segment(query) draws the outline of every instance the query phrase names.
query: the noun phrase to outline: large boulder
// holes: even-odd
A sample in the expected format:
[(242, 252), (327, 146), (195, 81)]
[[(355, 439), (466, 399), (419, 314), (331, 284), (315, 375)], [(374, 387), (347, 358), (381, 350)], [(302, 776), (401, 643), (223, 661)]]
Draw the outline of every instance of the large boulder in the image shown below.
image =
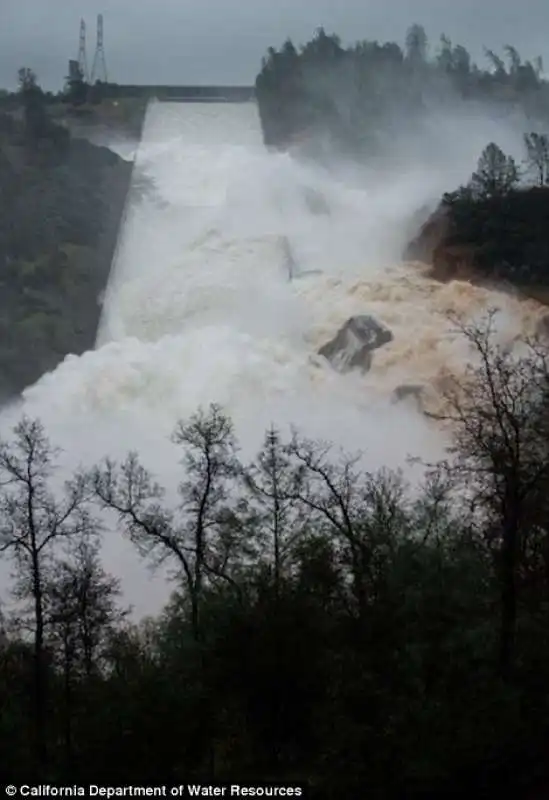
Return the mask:
[(450, 238), (450, 212), (449, 207), (442, 204), (438, 208), (421, 227), (417, 235), (407, 246), (403, 255), (406, 261), (418, 261), (432, 265), (431, 277), (443, 282), (456, 279), (467, 280), (473, 280), (478, 273), (474, 267), (476, 253), (478, 248), (475, 244), (466, 242), (460, 243), (453, 243)]
[(431, 262), (432, 266), (431, 277), (442, 282), (454, 280), (468, 280), (472, 282), (479, 278), (479, 272), (474, 266), (477, 249), (474, 245), (468, 244), (447, 244), (443, 242), (436, 247), (432, 255)]
[(394, 336), (390, 330), (369, 315), (352, 316), (338, 332), (333, 339), (320, 348), (319, 354), (325, 357), (338, 372), (346, 372), (357, 368), (366, 373), (370, 368), (372, 361), (372, 351), (392, 341)]
[(425, 391), (425, 387), (419, 384), (402, 384), (395, 388), (392, 394), (392, 402), (395, 403), (407, 402), (412, 404), (420, 411), (424, 411)]

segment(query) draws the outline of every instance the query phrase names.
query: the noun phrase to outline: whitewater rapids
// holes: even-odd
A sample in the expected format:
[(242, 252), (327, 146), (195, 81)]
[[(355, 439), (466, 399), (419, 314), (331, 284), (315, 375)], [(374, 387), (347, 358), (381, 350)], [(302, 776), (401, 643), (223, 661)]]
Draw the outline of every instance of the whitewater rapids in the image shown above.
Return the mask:
[[(339, 177), (299, 164), (289, 156), (265, 153), (255, 104), (150, 104), (135, 157), (134, 176), (148, 176), (155, 185), (148, 195), (128, 206), (103, 308), (96, 349), (79, 357), (71, 356), (25, 391), (21, 404), (4, 412), (0, 425), (3, 436), (22, 412), (42, 419), (53, 442), (61, 447), (63, 470), (95, 463), (108, 454), (118, 459), (134, 448), (172, 496), (180, 478), (179, 453), (167, 440), (176, 422), (213, 401), (222, 404), (234, 420), (244, 459), (252, 457), (271, 422), (286, 430), (294, 423), (304, 434), (328, 439), (353, 450), (364, 448), (367, 468), (404, 466), (408, 454), (433, 459), (443, 454), (444, 438), (412, 405), (391, 403), (393, 389), (404, 382), (429, 386), (436, 406), (437, 389), (447, 372), (459, 372), (470, 355), (445, 315), (449, 310), (471, 319), (491, 304), (501, 307), (501, 338), (510, 340), (534, 325), (538, 306), (456, 282), (443, 286), (425, 278), (417, 265), (397, 265), (405, 235), (402, 222), (410, 212), (446, 189), (447, 176), (408, 170), (397, 183)], [(335, 374), (316, 352), (350, 316), (369, 312), (393, 331), (394, 341), (375, 353), (373, 368), (367, 376)], [(109, 570), (122, 578), (127, 600), (139, 615), (157, 610), (168, 594), (163, 578), (152, 579), (129, 545), (114, 533), (105, 540), (105, 560)], [(329, 206), (329, 216), (315, 212), (306, 199), (311, 190)], [(290, 246), (299, 271), (290, 282), (284, 241)]]

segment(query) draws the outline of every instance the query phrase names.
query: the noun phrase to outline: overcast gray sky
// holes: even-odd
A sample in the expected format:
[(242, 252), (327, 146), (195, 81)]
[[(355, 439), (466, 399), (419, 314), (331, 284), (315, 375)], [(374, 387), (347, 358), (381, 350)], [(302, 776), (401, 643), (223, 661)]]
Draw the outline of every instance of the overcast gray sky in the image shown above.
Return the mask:
[(345, 42), (361, 39), (403, 40), (406, 28), (414, 21), (424, 24), (434, 44), (445, 31), (454, 41), (467, 45), (477, 60), (481, 58), (483, 44), (497, 50), (507, 43), (514, 44), (525, 59), (540, 55), (549, 67), (549, 0), (369, 0), (96, 0), (0, 0), (0, 86), (13, 87), (18, 66), (26, 65), (35, 69), (44, 87), (57, 89), (62, 85), (68, 59), (77, 56), (80, 17), (88, 24), (88, 59), (91, 63), (95, 46), (96, 15), (103, 12), (105, 27), (105, 48), (110, 79), (122, 83), (252, 83), (262, 56), (268, 46), (280, 44), (288, 34), (297, 42), (306, 41), (319, 25), (339, 34)]

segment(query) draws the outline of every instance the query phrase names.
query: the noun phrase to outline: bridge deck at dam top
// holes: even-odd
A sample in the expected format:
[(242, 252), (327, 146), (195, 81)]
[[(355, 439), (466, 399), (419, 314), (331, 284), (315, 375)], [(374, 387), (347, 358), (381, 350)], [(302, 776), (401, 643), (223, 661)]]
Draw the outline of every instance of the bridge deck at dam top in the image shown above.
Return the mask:
[(104, 97), (108, 97), (112, 99), (133, 98), (153, 99), (165, 102), (251, 102), (255, 101), (255, 88), (251, 86), (233, 86), (211, 85), (207, 86), (143, 85), (131, 85), (107, 84), (102, 87), (102, 93)]

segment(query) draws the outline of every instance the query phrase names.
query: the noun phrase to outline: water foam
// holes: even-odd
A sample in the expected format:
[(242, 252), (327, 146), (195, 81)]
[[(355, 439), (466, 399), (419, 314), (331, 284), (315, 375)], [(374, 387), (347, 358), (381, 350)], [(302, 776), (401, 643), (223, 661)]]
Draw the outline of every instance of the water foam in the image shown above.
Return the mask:
[[(364, 448), (368, 467), (403, 465), (408, 454), (437, 458), (445, 445), (440, 433), (414, 407), (389, 402), (390, 392), (402, 382), (425, 383), (435, 392), (446, 370), (459, 371), (469, 354), (444, 314), (449, 310), (469, 317), (496, 303), (506, 311), (501, 337), (512, 339), (537, 312), (533, 306), (458, 282), (444, 286), (426, 279), (417, 265), (383, 266), (395, 260), (402, 244), (396, 232), (405, 212), (429, 198), (439, 177), (424, 176), (420, 187), (407, 173), (399, 185), (384, 186), (373, 179), (366, 187), (336, 180), (333, 175), (297, 163), (286, 155), (269, 155), (263, 150), (255, 105), (150, 105), (134, 167), (154, 181), (156, 198), (145, 198), (128, 210), (106, 297), (96, 349), (79, 357), (71, 356), (24, 393), (22, 405), (3, 413), (2, 430), (22, 411), (42, 418), (52, 439), (64, 449), (64, 468), (95, 462), (106, 454), (121, 458), (130, 448), (139, 450), (143, 461), (172, 492), (179, 477), (176, 449), (166, 440), (178, 418), (186, 418), (200, 406), (216, 400), (233, 416), (245, 459), (253, 455), (268, 424), (296, 425), (307, 435), (333, 440), (347, 448)], [(396, 339), (378, 352), (368, 376), (336, 375), (315, 352), (354, 313), (371, 313), (391, 328)], [(154, 610), (167, 594), (163, 582), (150, 581), (132, 550), (113, 534), (104, 545), (108, 568), (123, 577), (127, 597), (139, 612)], [(289, 243), (302, 274), (289, 282), (284, 242)], [(306, 189), (323, 198), (329, 209), (329, 217), (310, 209)]]

